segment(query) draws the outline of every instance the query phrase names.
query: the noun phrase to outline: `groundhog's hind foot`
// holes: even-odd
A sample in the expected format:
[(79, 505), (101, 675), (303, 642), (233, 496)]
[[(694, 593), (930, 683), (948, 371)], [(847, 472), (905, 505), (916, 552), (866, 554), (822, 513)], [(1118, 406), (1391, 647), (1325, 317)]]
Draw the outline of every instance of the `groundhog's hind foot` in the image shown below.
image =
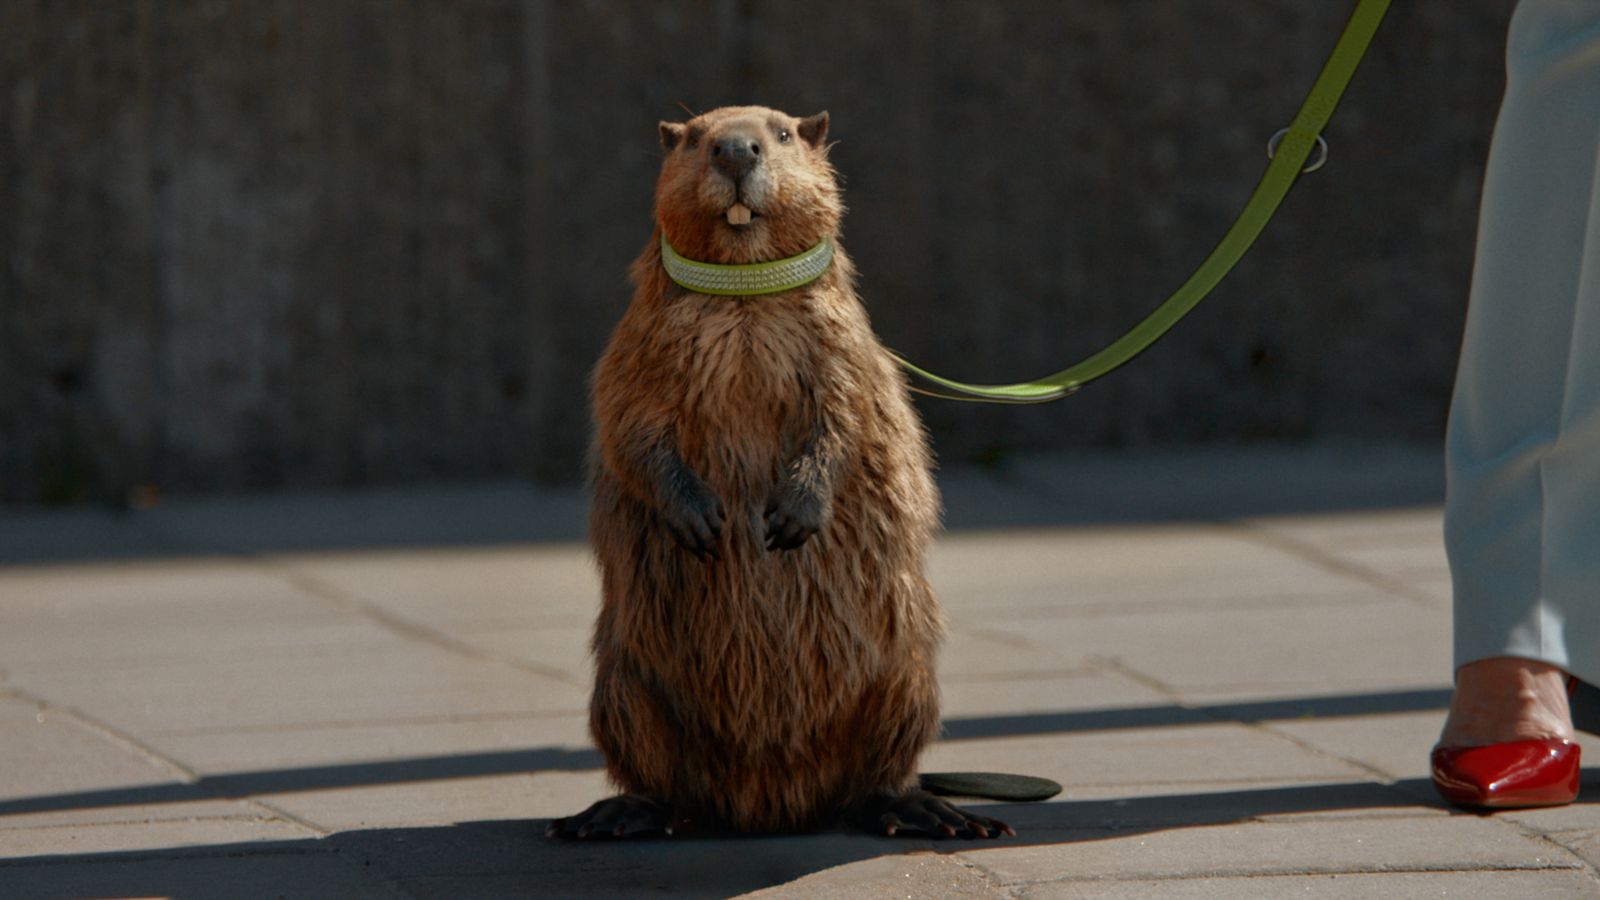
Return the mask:
[(1002, 835), (1015, 836), (1016, 832), (1006, 822), (972, 814), (925, 790), (913, 789), (899, 796), (876, 798), (860, 807), (860, 819), (867, 830), (877, 830), (890, 837), (902, 832), (913, 832), (931, 835), (935, 837), (994, 838)]
[(656, 833), (672, 834), (670, 811), (660, 804), (644, 796), (624, 794), (599, 801), (579, 814), (552, 821), (546, 830), (546, 837), (566, 839), (604, 839), (640, 836)]

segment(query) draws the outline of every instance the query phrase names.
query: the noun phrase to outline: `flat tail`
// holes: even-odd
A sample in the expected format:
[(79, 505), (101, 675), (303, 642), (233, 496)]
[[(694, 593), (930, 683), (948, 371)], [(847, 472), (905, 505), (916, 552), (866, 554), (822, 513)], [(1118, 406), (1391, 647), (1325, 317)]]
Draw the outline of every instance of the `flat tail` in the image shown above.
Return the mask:
[(972, 797), (1013, 802), (1033, 802), (1047, 800), (1063, 791), (1059, 783), (1040, 777), (1014, 774), (979, 772), (946, 772), (942, 773), (922, 773), (919, 777), (920, 787), (936, 795), (945, 796)]

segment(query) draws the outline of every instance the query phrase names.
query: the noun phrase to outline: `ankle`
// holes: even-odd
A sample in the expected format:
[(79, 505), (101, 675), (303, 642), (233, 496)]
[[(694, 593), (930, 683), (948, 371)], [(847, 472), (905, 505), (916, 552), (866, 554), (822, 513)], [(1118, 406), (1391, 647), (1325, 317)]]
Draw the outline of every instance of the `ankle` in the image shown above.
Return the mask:
[(1450, 712), (1440, 739), (1440, 745), (1464, 747), (1531, 739), (1561, 738), (1572, 740), (1573, 730), (1567, 692), (1567, 676), (1564, 671), (1547, 663), (1512, 657), (1497, 657), (1469, 663), (1458, 671)]

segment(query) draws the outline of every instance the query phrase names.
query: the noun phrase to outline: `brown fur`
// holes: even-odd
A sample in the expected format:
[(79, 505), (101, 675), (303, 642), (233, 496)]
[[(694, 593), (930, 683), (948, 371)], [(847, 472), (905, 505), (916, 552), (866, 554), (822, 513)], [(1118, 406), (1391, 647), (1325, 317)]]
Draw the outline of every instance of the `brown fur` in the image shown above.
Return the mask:
[[(743, 831), (788, 831), (822, 825), (867, 797), (903, 794), (915, 785), (915, 761), (939, 725), (933, 661), (943, 631), (940, 613), (924, 574), (924, 556), (940, 512), (925, 434), (910, 404), (904, 375), (876, 340), (855, 290), (853, 265), (840, 247), (828, 272), (812, 284), (779, 295), (728, 298), (690, 293), (668, 280), (657, 247), (663, 232), (684, 257), (719, 263), (757, 262), (794, 255), (838, 232), (843, 208), (825, 140), (826, 116), (799, 120), (767, 108), (718, 109), (682, 125), (662, 124), (666, 155), (656, 193), (656, 232), (630, 271), (637, 290), (596, 369), (593, 386), (596, 433), (591, 537), (603, 576), (603, 603), (592, 642), (597, 664), (590, 725), (618, 786), (663, 804), (676, 817), (711, 818)], [(709, 163), (709, 144), (736, 127), (763, 135), (762, 166), (737, 189)], [(671, 521), (711, 496), (725, 515), (710, 558), (701, 559), (675, 539)], [(767, 514), (773, 507), (813, 519), (819, 530), (795, 550), (769, 550)], [(760, 215), (745, 228), (728, 225), (722, 213), (738, 199)]]

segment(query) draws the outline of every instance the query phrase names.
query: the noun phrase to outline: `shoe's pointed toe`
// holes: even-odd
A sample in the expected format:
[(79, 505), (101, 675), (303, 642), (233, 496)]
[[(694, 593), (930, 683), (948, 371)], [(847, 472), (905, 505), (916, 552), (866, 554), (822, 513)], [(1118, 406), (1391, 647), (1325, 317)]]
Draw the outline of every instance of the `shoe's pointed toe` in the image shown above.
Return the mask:
[(1451, 804), (1464, 807), (1497, 809), (1564, 805), (1573, 802), (1579, 790), (1581, 748), (1573, 741), (1561, 739), (1532, 739), (1484, 746), (1460, 748), (1436, 747), (1432, 755), (1432, 777), (1438, 792)]

